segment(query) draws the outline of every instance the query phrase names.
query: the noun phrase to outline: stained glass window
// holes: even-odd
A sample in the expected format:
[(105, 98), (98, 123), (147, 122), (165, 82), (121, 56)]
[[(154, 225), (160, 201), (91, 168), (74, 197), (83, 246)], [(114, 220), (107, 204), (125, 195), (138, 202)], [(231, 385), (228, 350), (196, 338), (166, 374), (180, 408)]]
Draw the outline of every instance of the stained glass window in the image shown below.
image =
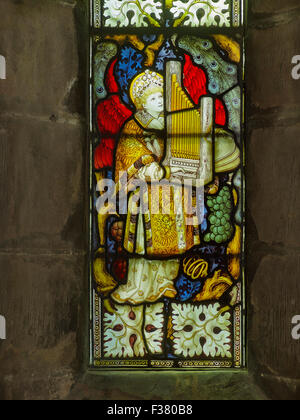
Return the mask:
[(240, 368), (245, 366), (244, 201), (244, 18), (245, 13), (243, 0), (136, 0), (132, 1), (110, 0), (91, 0), (90, 85), (91, 204), (90, 327), (90, 366), (96, 368), (149, 368), (153, 369), (212, 368)]

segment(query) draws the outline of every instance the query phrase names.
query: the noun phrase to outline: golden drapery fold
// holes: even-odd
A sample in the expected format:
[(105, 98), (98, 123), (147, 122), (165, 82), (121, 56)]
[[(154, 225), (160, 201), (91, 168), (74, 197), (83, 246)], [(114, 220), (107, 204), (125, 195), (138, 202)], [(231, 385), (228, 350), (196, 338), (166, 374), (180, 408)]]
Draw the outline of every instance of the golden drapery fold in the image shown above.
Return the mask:
[[(190, 188), (188, 192), (184, 186), (170, 186), (167, 194), (164, 187), (148, 183), (145, 191), (137, 190), (129, 194), (128, 211), (124, 239), (124, 247), (129, 253), (142, 255), (151, 258), (169, 258), (181, 255), (200, 243), (199, 222), (194, 214), (187, 214), (185, 210), (185, 203), (186, 195), (192, 193)], [(154, 134), (142, 129), (135, 121), (131, 120), (124, 127), (116, 152), (116, 167), (115, 180), (119, 181), (120, 173), (126, 172), (129, 180), (138, 177), (138, 173), (145, 165), (149, 165), (154, 162), (160, 163), (163, 157), (164, 145), (164, 140), (157, 135), (157, 140), (162, 152), (162, 156), (157, 156), (148, 149), (146, 139)], [(145, 210), (142, 215), (138, 213), (138, 203), (134, 194), (139, 194), (143, 199)], [(196, 208), (196, 196), (194, 191), (191, 204)], [(193, 220), (193, 224), (186, 224), (187, 218)]]

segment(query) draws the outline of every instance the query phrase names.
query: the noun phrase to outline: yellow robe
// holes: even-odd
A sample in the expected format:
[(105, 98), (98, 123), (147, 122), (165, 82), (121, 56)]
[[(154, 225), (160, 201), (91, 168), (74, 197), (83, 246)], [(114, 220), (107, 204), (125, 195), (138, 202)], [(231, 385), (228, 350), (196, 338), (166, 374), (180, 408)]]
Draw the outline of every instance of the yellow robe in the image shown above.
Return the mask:
[[(178, 188), (171, 188), (169, 197), (161, 187), (154, 187), (147, 183), (147, 188), (143, 195), (144, 201), (148, 209), (145, 213), (137, 214), (134, 203), (134, 192), (129, 194), (129, 205), (124, 236), (124, 248), (130, 253), (127, 283), (118, 287), (110, 296), (117, 302), (122, 304), (127, 303), (137, 305), (147, 302), (153, 303), (159, 300), (162, 296), (175, 297), (177, 293), (174, 284), (179, 272), (180, 264), (180, 256), (195, 246), (200, 244), (200, 222), (195, 215), (186, 214), (184, 204), (185, 188), (181, 186), (182, 194), (178, 194)], [(126, 172), (129, 181), (139, 177), (139, 171), (145, 166), (156, 162), (161, 165), (164, 154), (164, 142), (159, 134), (155, 134), (161, 153), (155, 153), (148, 148), (146, 139), (152, 136), (154, 132), (147, 129), (147, 124), (143, 124), (144, 130), (135, 120), (131, 120), (124, 127), (116, 152), (116, 168), (115, 179), (118, 183), (120, 173)], [(219, 144), (221, 158), (227, 157), (226, 165), (231, 162), (233, 153), (229, 154), (227, 148), (224, 154), (222, 144), (228, 144), (222, 140)], [(171, 210), (170, 215), (162, 212), (153, 212), (153, 203), (167, 209), (169, 203)], [(193, 218), (193, 224), (188, 226), (185, 222), (186, 217)], [(194, 208), (196, 204), (195, 195), (192, 202)], [(239, 156), (237, 160), (233, 165), (239, 164)], [(174, 210), (175, 206), (177, 210), (176, 215)], [(181, 212), (177, 211), (181, 206)], [(233, 140), (232, 145), (235, 153)]]
[[(144, 201), (147, 205), (148, 210), (142, 215), (135, 214), (133, 200), (133, 193), (130, 194), (129, 199), (128, 211), (124, 239), (124, 247), (130, 254), (144, 255), (150, 258), (170, 258), (181, 255), (200, 243), (199, 222), (192, 225), (186, 225), (186, 218), (194, 217), (194, 214), (186, 214), (184, 206), (184, 199), (186, 191), (183, 187), (177, 188), (171, 187), (169, 194), (161, 187), (147, 184), (147, 193), (143, 195)], [(138, 176), (138, 172), (143, 166), (156, 162), (160, 164), (164, 155), (164, 139), (157, 137), (161, 152), (159, 157), (149, 150), (145, 139), (154, 133), (142, 129), (134, 120), (130, 120), (125, 126), (118, 145), (116, 155), (116, 171), (115, 178), (117, 183), (120, 172), (126, 171), (130, 181)], [(164, 214), (163, 209), (168, 209), (170, 206), (171, 214)], [(196, 197), (193, 200), (193, 207), (195, 207)], [(161, 210), (151, 211), (157, 209), (159, 204)]]

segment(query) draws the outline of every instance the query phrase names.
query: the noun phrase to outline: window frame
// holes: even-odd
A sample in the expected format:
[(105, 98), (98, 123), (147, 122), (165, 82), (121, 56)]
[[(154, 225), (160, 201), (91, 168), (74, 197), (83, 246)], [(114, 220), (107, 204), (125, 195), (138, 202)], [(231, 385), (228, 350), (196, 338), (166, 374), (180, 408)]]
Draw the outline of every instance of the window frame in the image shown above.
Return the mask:
[[(94, 210), (93, 196), (94, 157), (93, 148), (95, 129), (93, 95), (93, 85), (94, 75), (93, 71), (94, 37), (106, 35), (111, 35), (134, 34), (138, 35), (147, 34), (162, 34), (167, 37), (175, 33), (179, 35), (184, 34), (199, 36), (210, 36), (219, 34), (230, 36), (237, 34), (240, 36), (242, 48), (241, 63), (239, 64), (241, 81), (239, 85), (242, 90), (241, 135), (241, 157), (243, 173), (243, 180), (242, 191), (243, 203), (242, 210), (245, 217), (246, 206), (246, 197), (245, 193), (246, 187), (246, 158), (245, 154), (247, 129), (246, 124), (246, 104), (247, 100), (246, 81), (247, 41), (246, 43), (247, 20), (248, 0), (241, 0), (241, 4), (242, 24), (238, 27), (189, 27), (183, 26), (175, 28), (158, 28), (151, 26), (139, 28), (128, 27), (116, 28), (104, 27), (94, 28), (94, 9), (93, 4), (95, 0), (86, 0), (89, 4), (89, 23), (88, 70), (88, 130), (89, 158), (89, 235), (88, 276), (89, 281), (88, 288), (88, 338), (86, 342), (86, 364), (89, 372), (102, 373), (100, 372), (152, 371), (159, 372), (163, 371), (170, 372), (195, 372), (199, 371), (208, 372), (242, 372), (246, 370), (248, 365), (247, 336), (246, 334), (248, 305), (247, 296), (245, 241), (246, 231), (246, 223), (245, 218), (242, 224), (243, 232), (241, 258), (243, 291), (241, 303), (242, 313), (242, 365), (238, 369), (233, 366), (230, 368), (181, 368), (121, 367), (97, 367), (93, 365), (93, 303), (92, 299), (93, 285), (93, 256), (94, 252), (92, 248), (93, 223), (92, 214)], [(103, 8), (101, 5), (101, 14), (103, 17)], [(104, 0), (97, 0), (102, 4)]]

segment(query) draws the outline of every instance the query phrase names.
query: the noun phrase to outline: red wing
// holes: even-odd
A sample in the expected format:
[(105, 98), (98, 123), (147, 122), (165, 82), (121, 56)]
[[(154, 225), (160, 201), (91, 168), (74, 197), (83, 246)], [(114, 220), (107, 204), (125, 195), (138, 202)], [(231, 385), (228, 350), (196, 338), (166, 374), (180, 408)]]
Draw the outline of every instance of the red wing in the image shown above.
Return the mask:
[[(207, 78), (205, 73), (202, 69), (195, 65), (189, 55), (185, 54), (184, 79), (184, 85), (187, 91), (195, 104), (199, 104), (200, 98), (207, 94)], [(225, 126), (227, 118), (226, 117), (225, 107), (223, 103), (220, 99), (216, 99), (215, 104), (215, 124)]]
[(101, 142), (95, 151), (94, 165), (96, 169), (101, 169), (105, 167), (111, 167), (113, 164), (114, 150), (116, 142), (116, 138), (125, 122), (134, 114), (122, 103), (118, 95), (113, 95), (108, 98), (98, 103), (96, 113), (97, 125), (101, 140)]
[(115, 79), (114, 73), (114, 69), (116, 64), (118, 60), (117, 59), (113, 61), (108, 70), (105, 80), (105, 84), (109, 93), (110, 94), (117, 93), (119, 92), (119, 88), (117, 83)]
[(218, 125), (225, 126), (225, 125), (227, 121), (226, 113), (224, 104), (223, 103), (220, 99), (216, 99), (215, 106), (215, 123)]
[(114, 155), (114, 151), (116, 140), (114, 139), (104, 138), (101, 142), (97, 147), (95, 151), (94, 157), (94, 161), (95, 169), (97, 170), (102, 169), (106, 167), (112, 167), (113, 163)]
[(194, 65), (190, 56), (185, 53), (184, 77), (184, 85), (190, 96), (196, 105), (199, 103), (200, 97), (207, 94), (206, 83), (207, 85), (207, 79), (204, 71), (195, 65)]
[(101, 137), (115, 137), (119, 132), (124, 123), (132, 116), (132, 112), (122, 103), (118, 95), (114, 95), (100, 102), (97, 106), (96, 112), (97, 118), (97, 126)]

